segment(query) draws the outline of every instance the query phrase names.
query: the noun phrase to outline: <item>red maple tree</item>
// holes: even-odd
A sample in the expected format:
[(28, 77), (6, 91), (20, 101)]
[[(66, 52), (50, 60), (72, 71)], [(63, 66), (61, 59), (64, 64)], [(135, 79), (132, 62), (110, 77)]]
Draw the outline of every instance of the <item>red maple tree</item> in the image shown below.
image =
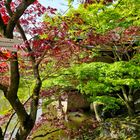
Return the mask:
[[(42, 83), (39, 72), (39, 65), (43, 59), (44, 53), (48, 48), (47, 47), (40, 52), (43, 53), (38, 55), (37, 50), (38, 45), (42, 45), (40, 44), (36, 44), (35, 41), (28, 41), (28, 37), (33, 38), (42, 32), (43, 25), (40, 21), (40, 19), (45, 12), (47, 12), (53, 14), (57, 10), (50, 7), (46, 8), (40, 4), (37, 0), (1, 0), (0, 3), (0, 30), (2, 37), (9, 38), (11, 39), (15, 37), (19, 38), (23, 40), (23, 44), (21, 44), (18, 48), (28, 55), (34, 78), (35, 82), (35, 87), (34, 85), (32, 96), (30, 97), (31, 99), (30, 113), (28, 113), (25, 109), (24, 104), (22, 104), (17, 95), (19, 86), (20, 76), (20, 68), (25, 65), (23, 65), (22, 61), (19, 61), (19, 57), (21, 56), (21, 52), (9, 52), (11, 51), (1, 49), (0, 52), (0, 72), (1, 70), (0, 79), (1, 79), (0, 86), (0, 90), (2, 90), (4, 94), (4, 95), (9, 102), (12, 107), (15, 111), (18, 117), (20, 123), (19, 125), (19, 129), (16, 135), (16, 139), (23, 140), (25, 140), (28, 135), (32, 129), (35, 123), (38, 105), (39, 95)], [(4, 139), (5, 131), (3, 135), (2, 130), (0, 127), (0, 139)], [(8, 72), (8, 79), (4, 79), (7, 77), (4, 73), (5, 73)], [(36, 39), (31, 39), (34, 40)]]

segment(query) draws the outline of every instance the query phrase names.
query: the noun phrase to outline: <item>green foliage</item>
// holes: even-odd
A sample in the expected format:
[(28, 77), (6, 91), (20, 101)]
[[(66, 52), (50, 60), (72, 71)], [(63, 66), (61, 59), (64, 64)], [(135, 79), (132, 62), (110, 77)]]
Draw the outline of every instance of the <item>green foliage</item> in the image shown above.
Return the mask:
[[(123, 103), (121, 99), (116, 98), (118, 94), (120, 94), (123, 87), (127, 87), (132, 89), (136, 89), (140, 88), (140, 68), (138, 64), (139, 62), (139, 57), (137, 54), (130, 62), (122, 61), (115, 62), (111, 64), (100, 62), (84, 63), (80, 65), (75, 65), (72, 67), (66, 70), (61, 71), (60, 75), (57, 77), (49, 79), (48, 82), (51, 84), (48, 88), (57, 86), (62, 87), (70, 87), (68, 86), (74, 87), (74, 88), (79, 90), (81, 93), (86, 94), (89, 99), (90, 102), (95, 102), (100, 103), (105, 105), (105, 109), (111, 109), (109, 108), (119, 109), (119, 104)], [(45, 81), (45, 86), (47, 81)]]
[(49, 79), (45, 80), (44, 80), (42, 84), (42, 88), (47, 89), (57, 86), (57, 87), (61, 87), (62, 88), (71, 86), (71, 85), (70, 81), (65, 79), (65, 76), (68, 75), (69, 75), (69, 71), (62, 69), (64, 70), (57, 71), (57, 74), (54, 74), (47, 78)]
[[(92, 62), (94, 63), (80, 65), (80, 66), (73, 69), (74, 72), (75, 70), (75, 76), (79, 81), (79, 83), (78, 88), (85, 92), (86, 93), (98, 93), (102, 92), (106, 93), (109, 92), (116, 91), (120, 90), (121, 87), (126, 85), (127, 86), (135, 88), (138, 88), (140, 83), (140, 68), (139, 66), (134, 64), (135, 63), (119, 61), (112, 64), (109, 64), (101, 62)], [(82, 83), (82, 87), (81, 85)]]
[[(56, 73), (51, 74), (49, 78), (43, 82), (43, 87), (46, 89), (53, 87), (58, 87), (62, 88), (67, 87), (73, 87), (77, 89), (88, 96), (93, 101), (97, 101), (107, 105), (108, 106), (112, 106), (116, 104), (116, 93), (121, 93), (122, 87), (127, 87), (130, 89), (136, 89), (140, 88), (140, 68), (139, 66), (140, 62), (139, 55), (136, 55), (128, 62), (121, 61), (111, 64), (100, 62), (95, 62), (87, 64), (86, 63), (79, 65), (75, 65), (68, 69), (69, 70), (64, 69)], [(77, 43), (77, 39), (81, 39), (84, 43), (79, 43), (83, 48), (85, 44), (95, 44), (90, 40), (98, 39), (98, 34), (106, 35), (106, 33), (110, 33), (108, 31), (112, 30), (118, 33), (122, 37), (125, 32), (129, 27), (136, 26), (140, 26), (140, 14), (139, 16), (140, 10), (139, 8), (140, 4), (140, 0), (119, 0), (112, 3), (105, 5), (101, 3), (97, 3), (91, 4), (85, 7), (82, 3), (77, 9), (71, 8), (67, 14), (62, 16), (58, 15), (51, 17), (46, 15), (44, 18), (45, 22), (49, 23), (51, 30), (56, 27), (62, 32), (67, 33), (63, 37), (67, 40), (71, 39)], [(79, 55), (79, 58), (83, 58), (87, 55), (84, 52)], [(54, 38), (52, 37), (54, 41), (59, 40), (58, 33)], [(125, 40), (129, 40), (133, 31), (130, 31), (129, 34), (130, 36)], [(45, 34), (40, 37), (46, 38), (48, 34)], [(90, 32), (93, 35), (90, 39)], [(107, 103), (106, 101), (110, 101), (112, 104)], [(139, 45), (139, 39), (136, 44)], [(114, 97), (109, 93), (112, 93)], [(68, 2), (71, 3), (71, 0)], [(89, 38), (89, 42), (87, 41)]]
[(68, 1), (68, 5), (69, 5), (75, 0), (66, 0)]
[[(98, 40), (100, 43), (100, 38), (99, 40), (95, 38), (93, 38), (99, 34), (105, 35), (110, 32), (109, 31), (113, 30), (122, 37), (123, 37), (122, 33), (124, 33), (125, 29), (127, 29), (130, 27), (134, 27), (132, 26), (139, 27), (140, 25), (140, 0), (119, 0), (115, 2), (107, 5), (102, 4), (101, 2), (99, 3), (90, 4), (86, 7), (82, 4), (81, 3), (77, 9), (71, 8), (70, 9), (65, 15), (61, 15), (59, 14), (54, 16), (50, 16), (46, 14), (44, 17), (44, 21), (48, 24), (49, 32), (47, 33), (42, 34), (40, 37), (45, 39), (46, 38), (52, 39), (53, 37), (53, 41), (59, 41), (61, 34), (53, 35), (55, 31), (54, 31), (57, 27), (60, 32), (64, 33), (65, 31), (65, 35), (63, 37), (67, 40), (71, 39), (74, 41), (78, 41), (76, 40), (80, 39), (84, 42), (79, 45), (86, 47), (91, 43), (95, 44), (90, 40)], [(92, 39), (92, 36), (90, 39), (90, 34), (95, 35)], [(127, 35), (127, 41), (131, 35), (128, 37)], [(71, 0), (68, 2), (71, 3)], [(89, 40), (85, 40), (88, 39), (88, 38), (89, 37)]]
[(57, 100), (55, 99), (45, 98), (43, 101), (43, 107), (45, 107), (45, 108), (50, 104), (55, 101)]
[(9, 103), (5, 97), (4, 96), (1, 90), (0, 91), (0, 95), (1, 93), (0, 100), (1, 105), (0, 108), (0, 114), (3, 115), (8, 114), (10, 112), (11, 108), (10, 104)]
[(138, 61), (138, 59), (132, 59), (132, 61), (128, 62), (121, 61), (111, 64), (100, 62), (94, 62), (87, 64), (86, 63), (79, 65), (74, 66), (69, 69), (70, 70), (63, 71), (63, 74), (61, 73), (55, 76), (54, 77), (54, 78), (49, 79), (50, 84), (46, 84), (51, 86), (58, 85), (63, 85), (67, 86), (71, 84), (67, 81), (70, 81), (72, 85), (74, 79), (77, 81), (77, 85), (75, 85), (76, 87), (80, 89), (83, 87), (85, 92), (88, 93), (98, 92), (99, 89), (99, 92), (105, 91), (103, 92), (112, 92), (112, 90), (119, 90), (121, 86), (125, 85), (135, 87), (139, 87), (140, 77), (140, 69), (139, 65), (133, 63)]
[[(74, 68), (73, 67), (73, 72), (75, 72), (74, 78), (78, 80), (76, 88), (78, 88), (82, 93), (87, 94), (92, 101), (95, 102), (101, 103), (105, 105), (105, 108), (103, 109), (109, 109), (110, 107), (118, 109), (116, 108), (120, 107), (118, 105), (117, 98), (112, 97), (112, 95), (115, 96), (119, 95), (124, 87), (128, 87), (129, 91), (132, 91), (129, 89), (136, 89), (140, 88), (140, 69), (139, 65), (135, 64), (135, 63), (130, 61), (130, 62), (119, 61), (111, 64), (100, 62), (95, 62), (88, 64), (83, 64)], [(133, 93), (127, 92), (126, 92), (126, 96)], [(121, 101), (123, 100), (119, 100), (119, 102)]]
[(67, 16), (72, 18), (74, 15), (79, 14), (79, 15), (83, 21), (84, 24), (78, 25), (80, 24), (73, 24), (72, 28), (70, 29), (80, 29), (84, 31), (86, 29), (94, 29), (96, 32), (101, 33), (105, 33), (105, 32), (115, 28), (120, 27), (127, 28), (131, 26), (139, 26), (140, 24), (140, 14), (139, 16), (140, 11), (139, 7), (140, 5), (140, 1), (138, 0), (119, 0), (109, 5), (104, 5), (100, 3), (96, 3), (88, 5), (86, 8), (81, 4), (78, 9), (72, 9), (68, 12)]
[[(28, 77), (28, 79), (21, 77), (21, 78), (18, 91), (18, 96), (21, 102), (25, 102), (31, 95), (32, 89), (33, 91), (33, 86), (34, 82), (32, 78), (30, 77), (32, 76)], [(4, 96), (1, 90), (0, 92), (1, 95), (0, 100), (1, 105), (0, 110), (0, 114), (4, 114), (2, 115), (9, 113), (10, 113), (10, 112), (12, 109), (11, 105), (9, 103), (5, 97)]]
[(27, 79), (21, 78), (19, 87), (18, 92), (18, 96), (21, 101), (24, 102), (31, 96), (31, 91), (32, 93), (34, 81), (31, 79), (29, 78), (31, 77), (27, 77), (30, 79)]
[(139, 66), (140, 64), (140, 54), (136, 54), (131, 60), (132, 64), (133, 62), (134, 64)]
[(91, 101), (99, 104), (103, 104), (104, 106), (103, 111), (107, 110), (111, 110), (120, 109), (120, 106), (118, 106), (122, 104), (122, 103), (120, 99), (118, 98), (113, 97), (104, 95), (101, 96), (91, 97), (90, 98)]

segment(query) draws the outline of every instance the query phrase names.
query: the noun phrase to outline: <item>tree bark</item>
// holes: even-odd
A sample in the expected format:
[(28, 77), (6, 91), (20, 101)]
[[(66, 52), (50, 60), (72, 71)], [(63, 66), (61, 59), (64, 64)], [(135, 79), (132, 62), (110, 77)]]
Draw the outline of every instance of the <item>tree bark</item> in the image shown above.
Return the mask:
[(122, 87), (122, 91), (125, 103), (128, 110), (128, 115), (131, 117), (135, 115), (135, 109), (133, 97), (133, 93), (129, 91), (129, 93), (127, 93), (127, 90), (126, 92), (125, 87)]
[(5, 31), (6, 27), (6, 26), (3, 21), (1, 14), (0, 15), (0, 31), (1, 35), (3, 35)]
[[(20, 77), (18, 63), (18, 59), (17, 54), (16, 52), (12, 52), (13, 55), (11, 59), (10, 57), (10, 71), (9, 69), (10, 77), (9, 86), (7, 87), (3, 86), (5, 85), (0, 84), (0, 89), (2, 89), (4, 93), (5, 96), (15, 111), (18, 117), (20, 124), (19, 130), (17, 134), (16, 135), (16, 139), (19, 140), (25, 140), (32, 129), (34, 125), (36, 118), (38, 104), (40, 88), (42, 83), (40, 77), (38, 67), (39, 64), (36, 64), (35, 58), (32, 55), (31, 58), (34, 75), (34, 77), (36, 81), (35, 86), (33, 90), (31, 108), (31, 110), (29, 116), (25, 109), (23, 104), (20, 101), (17, 95), (19, 86)], [(22, 1), (13, 13), (10, 7), (11, 0), (7, 1), (5, 1), (5, 5), (10, 16), (10, 19), (7, 25), (5, 24), (4, 23), (0, 13), (0, 31), (3, 35), (4, 36), (11, 39), (13, 38), (13, 31), (16, 25), (20, 26), (18, 22), (19, 19), (27, 8), (36, 0), (22, 0)], [(20, 27), (21, 34), (23, 38), (24, 41), (27, 40), (27, 39), (23, 30)], [(29, 45), (28, 45), (27, 49), (29, 53), (30, 52), (32, 51)], [(3, 138), (2, 132), (0, 135), (0, 138)]]
[(133, 97), (132, 95), (128, 95), (128, 101), (127, 102), (128, 106), (127, 104), (128, 112), (129, 116), (134, 116), (135, 114), (135, 107)]
[(0, 140), (4, 140), (3, 133), (1, 127), (0, 128)]
[(91, 103), (90, 107), (93, 108), (95, 115), (96, 120), (99, 122), (103, 121), (102, 120), (100, 116), (99, 111), (98, 109), (100, 104), (98, 103), (95, 102)]

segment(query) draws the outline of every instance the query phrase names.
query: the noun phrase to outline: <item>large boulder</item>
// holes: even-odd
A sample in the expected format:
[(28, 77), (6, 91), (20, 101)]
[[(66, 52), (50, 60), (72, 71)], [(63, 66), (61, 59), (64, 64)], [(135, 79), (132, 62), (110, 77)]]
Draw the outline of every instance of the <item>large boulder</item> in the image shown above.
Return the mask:
[(68, 97), (67, 102), (68, 102), (67, 107), (67, 111), (72, 111), (85, 110), (83, 111), (89, 110), (90, 106), (90, 103), (88, 102), (86, 97), (76, 90), (72, 90), (67, 92)]

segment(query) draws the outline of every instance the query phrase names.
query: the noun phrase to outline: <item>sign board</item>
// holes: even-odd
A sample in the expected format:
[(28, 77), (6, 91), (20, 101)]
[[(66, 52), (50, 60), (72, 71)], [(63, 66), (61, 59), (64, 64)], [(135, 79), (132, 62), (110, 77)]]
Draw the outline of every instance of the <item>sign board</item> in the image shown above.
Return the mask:
[(2, 47), (11, 51), (17, 51), (17, 49), (12, 47), (15, 45), (17, 45), (22, 43), (22, 41), (17, 39), (12, 39), (4, 38), (0, 38), (0, 47)]

